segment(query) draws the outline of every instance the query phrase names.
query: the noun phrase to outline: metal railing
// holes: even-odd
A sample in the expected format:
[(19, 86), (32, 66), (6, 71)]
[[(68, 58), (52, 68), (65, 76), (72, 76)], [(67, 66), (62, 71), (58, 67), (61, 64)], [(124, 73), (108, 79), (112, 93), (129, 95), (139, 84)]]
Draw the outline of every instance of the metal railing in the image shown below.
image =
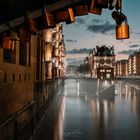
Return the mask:
[(32, 102), (26, 105), (21, 109), (5, 121), (0, 124), (0, 136), (2, 140), (6, 140), (10, 139), (12, 140), (12, 139), (16, 140), (18, 137), (18, 133), (22, 132), (21, 131), (26, 125), (30, 120), (31, 118), (26, 120), (29, 120), (24, 122), (23, 120), (22, 124), (19, 120), (19, 119), (23, 114), (27, 116), (27, 114), (32, 112), (33, 106), (36, 103)]
[(57, 81), (57, 85), (56, 83), (54, 83), (55, 91), (49, 95), (49, 98), (45, 101), (43, 101), (43, 103), (37, 107), (35, 102), (32, 102), (26, 105), (21, 109), (9, 118), (0, 124), (0, 140), (27, 140), (31, 138), (37, 131), (40, 123), (43, 118), (46, 112), (47, 114), (51, 108), (51, 106), (55, 99), (63, 88), (58, 89), (58, 85), (62, 83)]

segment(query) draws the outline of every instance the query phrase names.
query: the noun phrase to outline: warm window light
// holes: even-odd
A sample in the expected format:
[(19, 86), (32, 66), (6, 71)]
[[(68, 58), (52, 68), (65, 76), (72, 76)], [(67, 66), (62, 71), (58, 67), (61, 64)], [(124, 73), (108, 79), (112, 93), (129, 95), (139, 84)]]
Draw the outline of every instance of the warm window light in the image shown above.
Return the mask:
[(52, 45), (49, 43), (47, 43), (45, 47), (45, 61), (51, 61), (52, 57)]
[(47, 42), (52, 42), (52, 33), (51, 29), (48, 29), (44, 31), (44, 41)]
[(55, 62), (55, 58), (53, 58), (52, 61), (53, 65)]
[(54, 56), (57, 56), (55, 57), (59, 56), (59, 50), (60, 49), (56, 48), (54, 50)]
[(59, 40), (59, 32), (56, 32), (55, 37), (56, 40)]

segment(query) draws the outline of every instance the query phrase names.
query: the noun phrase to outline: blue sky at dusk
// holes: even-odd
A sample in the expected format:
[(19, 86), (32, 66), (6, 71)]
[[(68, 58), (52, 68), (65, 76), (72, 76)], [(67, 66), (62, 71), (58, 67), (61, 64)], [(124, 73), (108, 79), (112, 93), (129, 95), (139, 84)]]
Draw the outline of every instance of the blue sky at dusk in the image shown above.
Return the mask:
[[(67, 58), (72, 61), (81, 60), (85, 57), (87, 56), (87, 52), (90, 48), (95, 48), (97, 44), (98, 45), (106, 44), (104, 45), (110, 46), (114, 45), (115, 50), (116, 54), (116, 59), (127, 59), (129, 54), (133, 53), (133, 51), (138, 50), (140, 47), (140, 0), (122, 0), (123, 2), (123, 10), (122, 8), (123, 13), (127, 16), (129, 25), (130, 27), (130, 39), (122, 40), (116, 40), (115, 35), (115, 28), (116, 24), (111, 15), (112, 11), (113, 10), (103, 9), (102, 14), (101, 16), (93, 14), (89, 14), (85, 16), (77, 17), (75, 22), (71, 24), (67, 25), (64, 22), (64, 35), (66, 47), (67, 51), (70, 51), (72, 53), (67, 55)], [(77, 53), (72, 51), (69, 50), (75, 50), (73, 49), (77, 49)], [(88, 49), (87, 50), (87, 51), (83, 52), (84, 48)]]

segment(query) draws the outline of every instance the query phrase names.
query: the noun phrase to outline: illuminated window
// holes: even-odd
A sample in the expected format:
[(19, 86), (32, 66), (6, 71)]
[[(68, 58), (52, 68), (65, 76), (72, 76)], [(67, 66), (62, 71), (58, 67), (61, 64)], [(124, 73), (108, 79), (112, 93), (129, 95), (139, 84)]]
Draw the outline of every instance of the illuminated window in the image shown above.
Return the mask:
[(4, 47), (4, 60), (5, 62), (16, 63), (16, 41), (15, 40), (11, 40), (11, 49), (5, 49)]

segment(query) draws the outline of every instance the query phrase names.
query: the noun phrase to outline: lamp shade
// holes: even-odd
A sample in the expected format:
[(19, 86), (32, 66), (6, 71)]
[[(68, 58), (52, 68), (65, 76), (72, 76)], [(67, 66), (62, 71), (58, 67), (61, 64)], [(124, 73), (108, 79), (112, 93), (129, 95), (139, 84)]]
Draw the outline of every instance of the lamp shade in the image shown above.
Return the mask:
[(56, 42), (57, 41), (59, 40), (59, 32), (56, 32), (55, 35)]
[(44, 41), (47, 42), (52, 42), (52, 31), (49, 29), (48, 29), (44, 31)]
[(3, 48), (6, 49), (12, 50), (13, 45), (12, 44), (12, 39), (11, 41), (10, 37), (4, 37), (3, 40)]
[(51, 61), (52, 59), (52, 45), (49, 43), (48, 42), (46, 47), (45, 45), (45, 61)]

